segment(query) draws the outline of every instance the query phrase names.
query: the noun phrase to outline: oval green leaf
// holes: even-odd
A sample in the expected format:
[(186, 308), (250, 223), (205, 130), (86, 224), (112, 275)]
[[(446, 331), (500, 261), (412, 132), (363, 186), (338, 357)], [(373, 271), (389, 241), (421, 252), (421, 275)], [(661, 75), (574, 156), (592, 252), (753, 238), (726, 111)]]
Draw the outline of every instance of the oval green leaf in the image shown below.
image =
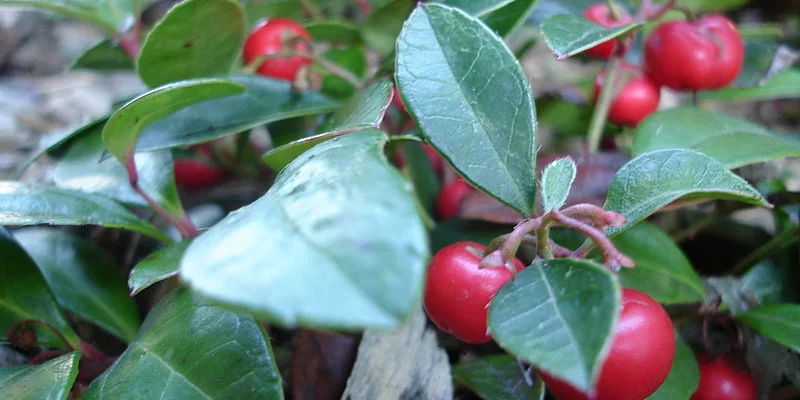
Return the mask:
[(617, 234), (650, 215), (672, 202), (681, 198), (709, 198), (733, 200), (755, 205), (764, 206), (769, 205), (758, 191), (741, 178), (729, 171), (725, 165), (704, 154), (692, 150), (671, 149), (644, 153), (622, 166), (610, 184), (604, 208), (621, 213), (628, 219), (624, 226), (609, 229), (609, 234)]
[(490, 331), (495, 341), (508, 352), (536, 366), (584, 391), (588, 391), (596, 380), (611, 344), (611, 337), (620, 309), (620, 286), (613, 274), (598, 264), (588, 260), (567, 259), (539, 260), (524, 270), (500, 289), (490, 303), (488, 319)]
[(367, 16), (361, 24), (361, 35), (364, 41), (368, 46), (382, 54), (389, 54), (395, 49), (395, 45), (397, 38), (401, 31), (404, 22), (413, 9), (415, 2), (407, 0), (392, 0), (380, 6)]
[(113, 263), (108, 261), (102, 251), (89, 241), (60, 230), (45, 228), (29, 228), (14, 232), (15, 237), (38, 266), (57, 301), (63, 308), (101, 327), (126, 342), (132, 340), (140, 325), (139, 312), (135, 303), (128, 295), (124, 280)]
[(680, 336), (676, 332), (676, 349), (673, 364), (665, 381), (647, 400), (688, 400), (696, 390), (699, 383), (699, 371), (695, 356), (691, 349)]
[(333, 111), (339, 108), (341, 104), (319, 93), (310, 91), (294, 92), (289, 82), (271, 79), (249, 74), (237, 74), (225, 77), (247, 88), (246, 92), (238, 95), (209, 100), (188, 106), (144, 128), (137, 144), (137, 151), (150, 151), (190, 145), (208, 141), (256, 127), (268, 123), (303, 116), (321, 114)]
[(480, 18), (499, 35), (503, 36), (509, 33), (527, 18), (537, 1), (535, 0), (436, 0), (434, 2), (443, 4), (458, 8), (469, 14)]
[(686, 107), (672, 109), (654, 114), (641, 123), (636, 131), (633, 149), (634, 156), (661, 149), (692, 149), (713, 157), (729, 168), (733, 168), (783, 157), (800, 155), (800, 141), (771, 133), (765, 129), (748, 121), (703, 109)]
[(179, 289), (167, 295), (149, 314), (136, 338), (127, 349), (105, 373), (92, 382), (82, 397), (86, 400), (129, 398), (134, 399), (283, 399), (281, 381), (267, 336), (260, 324), (250, 316), (233, 312), (213, 305), (195, 296), (189, 290)]
[(567, 156), (554, 161), (547, 165), (542, 173), (541, 184), (542, 202), (545, 213), (555, 209), (556, 210), (560, 209), (565, 203), (569, 194), (573, 182), (576, 176), (577, 168), (573, 160)]
[(78, 363), (81, 353), (73, 352), (47, 361), (37, 366), (25, 365), (0, 368), (0, 391), (6, 399), (21, 400), (67, 400), (78, 373)]
[(63, 225), (98, 225), (111, 228), (120, 228), (138, 232), (165, 242), (171, 241), (166, 235), (153, 225), (139, 218), (118, 203), (104, 196), (67, 189), (62, 189), (48, 186), (12, 181), (0, 181), (0, 225), (36, 225), (40, 224)]
[(331, 138), (361, 129), (379, 126), (389, 106), (392, 93), (391, 83), (387, 81), (380, 81), (366, 88), (357, 94), (327, 120), (319, 129), (322, 133), (302, 139), (296, 140), (268, 151), (263, 157), (264, 162), (277, 172), (282, 169), (298, 156), (315, 145)]
[(234, 0), (190, 0), (181, 2), (172, 8), (153, 28), (142, 45), (140, 54), (136, 63), (137, 70), (142, 80), (150, 86), (154, 87), (181, 80), (206, 77), (230, 72), (239, 59), (247, 28), (247, 23), (243, 8)]
[(64, 15), (91, 23), (105, 29), (111, 36), (125, 33), (133, 28), (139, 16), (144, 0), (0, 0), (0, 6), (14, 5), (46, 9)]
[(516, 59), (499, 37), (481, 22), (457, 9), (435, 4), (420, 5), (407, 21), (397, 43), (397, 59), (396, 82), (405, 102), (428, 141), (468, 180), (491, 195), (527, 216), (534, 211), (536, 154), (534, 106), (530, 86)]
[(514, 356), (504, 355), (493, 355), (470, 361), (460, 363), (452, 367), (454, 378), (460, 383), (466, 386), (483, 399), (488, 400), (543, 400), (545, 391), (541, 381), (536, 379), (534, 387), (528, 386), (520, 366)]
[(361, 39), (359, 28), (348, 21), (340, 20), (320, 20), (306, 23), (304, 27), (315, 41), (323, 41), (343, 43), (347, 44), (359, 42)]
[(170, 245), (152, 253), (139, 263), (131, 270), (128, 281), (128, 285), (131, 291), (130, 295), (136, 295), (151, 285), (177, 275), (181, 259), (191, 240), (186, 240)]
[(349, 329), (386, 328), (395, 326), (407, 318), (419, 305), (428, 250), (426, 233), (417, 211), (409, 186), (385, 158), (383, 150), (388, 138), (383, 132), (368, 129), (331, 139), (316, 146), (296, 159), (283, 170), (268, 193), (255, 202), (234, 212), (196, 239), (189, 247), (182, 260), (180, 274), (182, 281), (205, 295), (264, 316), (279, 324)]
[(763, 335), (782, 345), (787, 347), (795, 352), (800, 353), (800, 305), (796, 304), (774, 304), (760, 307), (747, 311), (735, 314), (734, 317), (748, 325)]
[[(78, 348), (79, 341), (78, 337), (60, 310), (52, 293), (41, 273), (33, 261), (5, 228), (0, 227), (0, 331), (4, 335), (13, 324), (23, 320), (34, 319), (43, 321), (57, 328), (74, 348)], [(36, 330), (39, 344), (52, 347), (65, 347), (64, 343), (59, 340), (52, 332), (37, 325), (32, 325)]]
[(702, 302), (706, 296), (701, 280), (682, 251), (668, 235), (656, 226), (645, 222), (641, 222), (613, 238), (613, 242), (619, 251), (632, 258), (636, 264), (636, 268), (625, 268), (619, 272), (619, 277), (623, 286), (643, 291), (661, 303), (672, 304)]
[(606, 28), (577, 15), (565, 14), (560, 14), (548, 18), (542, 22), (540, 28), (547, 44), (559, 60), (582, 52), (599, 44), (636, 29), (640, 24), (632, 23), (613, 28)]
[(710, 100), (735, 103), (779, 99), (791, 99), (800, 97), (800, 69), (795, 68), (784, 71), (776, 75), (770, 79), (764, 85), (748, 88), (738, 88), (730, 87), (711, 92), (701, 94), (700, 99), (704, 101)]
[(68, 69), (88, 69), (100, 72), (109, 72), (119, 70), (130, 70), (134, 68), (134, 64), (129, 55), (110, 39), (103, 39), (88, 49), (71, 63)]
[(186, 106), (214, 98), (234, 95), (245, 91), (244, 87), (229, 80), (221, 79), (200, 79), (173, 83), (152, 90), (132, 100), (123, 106), (112, 115), (104, 127), (102, 135), (103, 142), (107, 148), (123, 165), (127, 165), (134, 152), (140, 132), (147, 126), (157, 120), (165, 117)]

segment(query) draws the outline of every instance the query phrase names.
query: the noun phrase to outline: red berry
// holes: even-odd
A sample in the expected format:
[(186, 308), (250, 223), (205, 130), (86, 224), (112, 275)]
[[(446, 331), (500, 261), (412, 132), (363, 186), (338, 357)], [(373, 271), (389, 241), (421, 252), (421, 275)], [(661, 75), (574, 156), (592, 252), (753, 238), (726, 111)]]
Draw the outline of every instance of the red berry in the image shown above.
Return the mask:
[[(286, 41), (294, 37), (301, 37), (307, 40), (311, 40), (310, 34), (299, 24), (291, 19), (279, 18), (273, 18), (256, 26), (247, 39), (244, 45), (243, 57), (246, 64), (252, 62), (261, 56), (285, 52)], [(258, 73), (265, 76), (292, 81), (296, 78), (298, 72), (302, 67), (311, 64), (311, 60), (301, 56), (293, 56), (288, 58), (274, 58), (265, 60), (258, 69)], [(308, 53), (310, 48), (305, 42), (297, 41), (291, 45), (291, 50)]]
[(735, 25), (723, 15), (713, 14), (699, 19), (695, 22), (681, 21), (672, 21), (659, 25), (646, 40), (644, 56), (647, 74), (658, 84), (678, 90), (688, 91), (721, 88), (732, 82), (741, 70), (744, 58), (744, 45)]
[(443, 220), (453, 218), (459, 215), (461, 210), (461, 204), (465, 197), (474, 190), (468, 183), (460, 179), (458, 179), (443, 187), (437, 197), (435, 206), (438, 217)]
[[(615, 20), (608, 3), (597, 3), (587, 8), (582, 14), (585, 19), (607, 28), (613, 28), (628, 24), (633, 22), (633, 17), (620, 9), (617, 9), (619, 17)], [(585, 51), (586, 56), (607, 60), (611, 57), (618, 42), (618, 39), (612, 39), (599, 44)]]
[(699, 385), (695, 393), (692, 395), (691, 400), (757, 400), (757, 393), (755, 385), (751, 376), (747, 371), (736, 368), (732, 362), (723, 358), (718, 359), (711, 361), (706, 357), (702, 355), (697, 357), (700, 376)]
[[(489, 302), (500, 287), (513, 277), (511, 271), (502, 265), (479, 268), (479, 264), (486, 246), (473, 242), (458, 242), (440, 249), (430, 261), (424, 297), (424, 303), (428, 316), (439, 328), (468, 343), (484, 343), (490, 341), (491, 337), (487, 332), (487, 315)], [(522, 270), (525, 266), (516, 258), (513, 265), (516, 271)]]
[[(661, 305), (645, 293), (632, 289), (622, 289), (622, 307), (619, 319), (615, 329), (611, 348), (607, 358), (604, 362), (595, 389), (594, 400), (643, 400), (657, 390), (667, 377), (673, 362), (675, 349), (675, 335), (672, 323), (668, 315)], [(566, 382), (543, 372), (542, 377), (547, 388), (560, 400), (585, 400), (591, 398)]]
[(174, 175), (177, 184), (182, 187), (193, 190), (209, 188), (221, 181), (224, 176), (224, 171), (202, 161), (193, 159), (179, 159), (174, 162)]
[[(660, 88), (636, 66), (628, 64), (621, 64), (618, 77), (627, 79), (626, 83), (619, 91), (611, 104), (608, 117), (611, 122), (621, 125), (630, 126), (635, 126), (658, 108), (660, 97)], [(605, 82), (606, 72), (602, 71), (597, 77), (594, 87), (594, 98), (596, 102), (601, 89)]]
[(396, 87), (393, 90), (392, 104), (400, 111), (408, 116), (408, 112), (406, 107)]

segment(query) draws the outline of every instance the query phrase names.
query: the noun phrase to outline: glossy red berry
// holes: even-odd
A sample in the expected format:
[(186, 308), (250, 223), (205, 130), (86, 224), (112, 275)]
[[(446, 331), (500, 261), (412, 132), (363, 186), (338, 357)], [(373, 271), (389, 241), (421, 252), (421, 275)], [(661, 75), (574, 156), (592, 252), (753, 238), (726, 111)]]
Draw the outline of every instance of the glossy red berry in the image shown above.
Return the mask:
[(195, 190), (208, 188), (220, 182), (224, 176), (224, 171), (209, 164), (203, 161), (194, 159), (179, 159), (174, 162), (174, 174), (176, 182), (178, 185), (187, 189)]
[[(625, 84), (616, 95), (610, 106), (608, 117), (611, 122), (621, 125), (630, 126), (636, 126), (642, 120), (657, 110), (660, 98), (660, 88), (636, 66), (628, 64), (621, 64), (618, 77), (627, 79)], [(597, 102), (601, 88), (605, 84), (606, 72), (602, 71), (597, 77), (594, 88), (594, 98)]]
[(741, 70), (744, 58), (744, 45), (735, 25), (726, 17), (716, 14), (711, 14), (692, 22), (679, 20), (667, 22), (656, 27), (645, 42), (644, 59), (647, 73), (656, 83), (673, 89), (687, 91), (723, 88), (734, 80)]
[(751, 376), (747, 371), (738, 368), (729, 360), (722, 358), (711, 361), (706, 356), (700, 355), (697, 359), (699, 367), (700, 378), (698, 387), (695, 393), (692, 395), (691, 400), (757, 400), (757, 393), (755, 385)]
[(560, 400), (643, 400), (657, 390), (667, 377), (673, 362), (675, 349), (675, 335), (672, 323), (668, 315), (661, 305), (645, 293), (632, 289), (622, 289), (622, 308), (614, 334), (611, 348), (607, 358), (604, 362), (596, 385), (594, 397), (587, 396), (566, 382), (545, 373), (541, 373), (546, 387)]
[(453, 218), (459, 215), (461, 211), (461, 205), (465, 197), (475, 189), (462, 179), (458, 179), (443, 187), (437, 197), (435, 207), (437, 216), (443, 220)]
[[(452, 244), (439, 250), (430, 261), (424, 295), (424, 305), (429, 317), (439, 328), (468, 343), (482, 343), (490, 341), (491, 337), (487, 331), (487, 315), (489, 302), (500, 287), (513, 277), (511, 271), (502, 265), (479, 268), (479, 264), (486, 247), (478, 243), (465, 241)], [(516, 258), (513, 265), (516, 271), (522, 270), (525, 266)]]
[[(299, 24), (291, 19), (281, 18), (273, 18), (256, 26), (247, 39), (244, 45), (243, 57), (245, 63), (251, 63), (261, 56), (276, 54), (285, 51), (288, 41), (293, 37), (301, 37), (307, 40), (311, 40), (310, 34)], [(311, 64), (311, 60), (301, 56), (294, 56), (286, 58), (274, 58), (265, 60), (259, 67), (257, 72), (262, 75), (279, 79), (293, 81), (302, 67)], [(301, 41), (297, 41), (291, 44), (291, 49), (305, 53), (310, 52), (307, 44)]]
[[(633, 17), (622, 10), (618, 8), (618, 18), (615, 19), (608, 4), (606, 3), (597, 3), (585, 9), (582, 15), (585, 19), (607, 28), (613, 28), (628, 24), (633, 21)], [(619, 41), (616, 39), (612, 39), (599, 44), (585, 51), (586, 56), (607, 60), (611, 57), (614, 51), (615, 47)]]

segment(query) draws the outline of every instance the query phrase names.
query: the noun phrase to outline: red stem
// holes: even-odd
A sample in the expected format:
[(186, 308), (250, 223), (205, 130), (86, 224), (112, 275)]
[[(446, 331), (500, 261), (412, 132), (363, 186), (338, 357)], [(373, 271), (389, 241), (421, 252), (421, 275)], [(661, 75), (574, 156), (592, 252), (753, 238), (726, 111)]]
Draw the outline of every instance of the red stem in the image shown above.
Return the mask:
[(141, 25), (140, 21), (137, 21), (133, 29), (121, 37), (118, 41), (119, 46), (128, 54), (131, 59), (135, 61), (138, 57), (140, 52), (141, 46), (140, 39)]
[(198, 233), (197, 229), (187, 215), (183, 212), (178, 216), (173, 215), (159, 204), (138, 185), (138, 175), (134, 155), (130, 154), (125, 165), (129, 177), (129, 181), (131, 188), (144, 199), (156, 213), (160, 215), (168, 221), (171, 225), (175, 226), (184, 238), (196, 237)]
[(635, 265), (632, 259), (619, 252), (610, 240), (602, 231), (592, 226), (567, 216), (556, 210), (552, 210), (548, 215), (556, 222), (561, 225), (574, 229), (584, 234), (591, 239), (600, 250), (605, 260), (605, 265), (612, 271), (617, 272), (622, 267), (634, 267)]

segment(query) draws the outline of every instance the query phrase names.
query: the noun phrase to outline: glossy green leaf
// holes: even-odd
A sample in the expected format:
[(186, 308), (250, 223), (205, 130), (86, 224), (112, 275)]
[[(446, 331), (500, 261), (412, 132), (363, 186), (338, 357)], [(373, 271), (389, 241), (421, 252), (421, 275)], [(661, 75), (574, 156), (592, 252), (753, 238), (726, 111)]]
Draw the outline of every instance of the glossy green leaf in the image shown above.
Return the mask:
[(365, 43), (371, 48), (383, 54), (388, 54), (395, 50), (395, 43), (406, 19), (413, 9), (416, 2), (406, 0), (393, 0), (373, 10), (364, 20), (361, 24), (361, 35)]
[(281, 381), (268, 339), (261, 325), (249, 315), (236, 313), (214, 305), (192, 294), (189, 290), (177, 289), (166, 296), (149, 314), (136, 338), (112, 366), (89, 386), (83, 396), (84, 400), (118, 399), (283, 399)]
[(542, 400), (545, 392), (541, 381), (535, 382), (535, 387), (529, 386), (526, 382), (519, 364), (513, 356), (504, 355), (493, 355), (470, 361), (460, 363), (452, 367), (454, 378), (460, 383), (466, 386), (484, 400), (530, 400), (535, 399)]
[(131, 291), (130, 295), (136, 295), (148, 287), (156, 283), (177, 275), (181, 259), (191, 240), (186, 240), (170, 245), (152, 253), (143, 260), (138, 263), (131, 271), (128, 281), (128, 285)]
[(538, 0), (513, 0), (511, 1), (504, 1), (505, 4), (501, 7), (493, 10), (481, 16), (481, 19), (491, 28), (501, 36), (507, 36), (517, 28), (524, 23), (534, 9)]
[[(14, 324), (22, 320), (33, 319), (44, 321), (59, 330), (72, 346), (77, 348), (79, 341), (77, 335), (71, 327), (59, 308), (53, 295), (44, 278), (31, 258), (5, 228), (0, 227), (0, 331), (4, 337), (9, 328)], [(37, 325), (32, 325), (37, 331), (38, 343), (46, 346), (57, 347), (66, 346), (52, 332)]]
[[(114, 159), (102, 159), (106, 151), (101, 138), (102, 125), (98, 125), (96, 129), (73, 139), (69, 144), (67, 152), (57, 162), (53, 174), (53, 179), (56, 185), (62, 188), (79, 190), (83, 192), (101, 194), (126, 204), (147, 207), (149, 206), (142, 196), (135, 192), (130, 186), (128, 175), (124, 167)], [(157, 203), (174, 215), (178, 215), (183, 212), (173, 175), (173, 158), (168, 150), (154, 152), (138, 153), (134, 156), (136, 163), (140, 186)]]
[(559, 60), (582, 52), (599, 44), (628, 32), (638, 27), (637, 23), (632, 23), (613, 28), (607, 28), (587, 20), (580, 16), (568, 14), (559, 14), (551, 17), (543, 21), (540, 28), (547, 44)]
[(689, 400), (699, 384), (699, 371), (695, 356), (691, 349), (680, 336), (676, 332), (676, 348), (674, 361), (669, 373), (664, 383), (651, 395), (646, 399), (651, 400)]
[(66, 132), (51, 139), (43, 141), (36, 150), (33, 151), (29, 157), (22, 165), (17, 172), (19, 176), (34, 162), (43, 155), (47, 154), (55, 158), (61, 158), (70, 146), (66, 145), (74, 139), (83, 135), (89, 135), (93, 132), (102, 132), (103, 126), (110, 116), (109, 115), (93, 120), (75, 129)]
[[(769, 73), (777, 52), (779, 51), (779, 44), (772, 40), (756, 41), (743, 38), (745, 56), (742, 67), (734, 82), (730, 83), (730, 87), (741, 88), (749, 88), (759, 86), (766, 82), (765, 76)], [(713, 95), (715, 91), (708, 91), (699, 94), (699, 98), (703, 99), (706, 94)], [(744, 27), (738, 24), (737, 29), (742, 34), (742, 28), (749, 29), (754, 28)], [(779, 72), (791, 66), (788, 62), (782, 67), (784, 68), (774, 72)]]
[(407, 22), (398, 40), (396, 80), (404, 101), (427, 139), (470, 182), (525, 215), (533, 213), (535, 198), (535, 119), (531, 89), (525, 76), (513, 55), (499, 38), (481, 22), (459, 10), (436, 4), (427, 4), (417, 8)]
[(609, 186), (607, 199), (603, 208), (624, 214), (628, 221), (624, 226), (609, 229), (610, 234), (619, 233), (674, 201), (683, 198), (710, 198), (740, 201), (749, 204), (764, 206), (769, 205), (758, 191), (741, 178), (728, 170), (726, 166), (708, 156), (692, 150), (669, 149), (651, 152), (640, 155), (624, 165), (617, 173)]
[(235, 0), (189, 0), (180, 3), (170, 9), (167, 13), (151, 30), (143, 44), (136, 65), (139, 74), (143, 81), (152, 87), (159, 86), (181, 80), (206, 77), (230, 72), (239, 59), (246, 32), (247, 24), (243, 8)]
[(28, 228), (14, 232), (14, 236), (38, 266), (57, 301), (63, 308), (101, 327), (126, 342), (132, 340), (140, 325), (139, 312), (135, 303), (128, 295), (124, 280), (118, 271), (117, 266), (107, 260), (102, 251), (89, 241), (64, 231), (48, 228)]
[(0, 367), (0, 391), (5, 399), (14, 400), (67, 400), (78, 373), (78, 363), (81, 353), (74, 352), (49, 360), (37, 366), (23, 365), (25, 366)]
[(740, 313), (734, 315), (735, 318), (750, 326), (761, 334), (778, 343), (789, 348), (795, 352), (800, 353), (800, 305), (796, 304), (775, 304), (756, 308)]
[(426, 235), (408, 184), (386, 160), (383, 151), (388, 135), (373, 129), (365, 129), (324, 142), (304, 153), (282, 171), (269, 191), (257, 201), (232, 213), (195, 240), (184, 255), (180, 271), (181, 280), (205, 295), (264, 316), (279, 324), (351, 329), (394, 327), (404, 320), (419, 306), (428, 251)]
[(704, 101), (708, 100), (728, 102), (747, 102), (778, 99), (789, 99), (800, 98), (800, 69), (795, 68), (784, 71), (772, 77), (764, 85), (748, 88), (739, 88), (731, 87), (709, 92), (701, 93), (699, 98)]
[(402, 156), (405, 163), (403, 172), (412, 184), (416, 195), (423, 208), (429, 213), (433, 212), (434, 206), (441, 187), (440, 183), (435, 170), (422, 144), (417, 142), (411, 142), (404, 145), (402, 149)]
[(246, 92), (238, 95), (209, 100), (188, 106), (144, 128), (137, 144), (137, 151), (147, 151), (186, 146), (212, 140), (272, 122), (303, 116), (321, 114), (336, 110), (340, 107), (339, 103), (321, 94), (309, 91), (294, 93), (289, 82), (271, 79), (249, 74), (235, 74), (225, 77), (247, 88)]
[(317, 144), (335, 137), (361, 129), (379, 126), (390, 103), (390, 97), (392, 93), (391, 83), (387, 81), (380, 81), (361, 91), (351, 99), (327, 120), (320, 128), (322, 133), (312, 136), (296, 140), (268, 151), (263, 158), (264, 162), (277, 172), (284, 168), (290, 162), (303, 153)]
[[(594, 0), (571, 0), (567, 1), (561, 0), (538, 0), (530, 17), (527, 22), (530, 26), (539, 27), (542, 22), (551, 17), (562, 14), (568, 14), (579, 15), (587, 8), (598, 1)], [(620, 4), (619, 0), (614, 3)]]
[(119, 34), (127, 32), (133, 28), (135, 24), (143, 5), (143, 0), (0, 0), (0, 6), (20, 6), (46, 9), (54, 12), (94, 24), (104, 29), (110, 34)]
[(123, 165), (127, 165), (136, 147), (138, 138), (142, 130), (155, 121), (163, 118), (186, 106), (214, 98), (234, 95), (244, 91), (244, 87), (229, 80), (221, 79), (200, 79), (169, 84), (152, 90), (132, 100), (123, 106), (110, 117), (103, 130), (102, 136), (103, 142), (107, 148)]
[(165, 234), (151, 224), (139, 218), (118, 203), (102, 195), (91, 194), (69, 189), (62, 189), (54, 187), (13, 181), (0, 181), (0, 225), (35, 225), (40, 224), (63, 225), (98, 225), (111, 228), (121, 228), (141, 233), (163, 241), (169, 241)]
[(636, 264), (636, 268), (625, 268), (619, 272), (619, 277), (623, 286), (643, 291), (661, 303), (670, 304), (701, 302), (705, 299), (705, 292), (701, 281), (682, 251), (672, 239), (666, 233), (656, 226), (645, 222), (641, 222), (613, 238), (613, 242), (619, 251), (632, 258)]
[(131, 70), (134, 68), (134, 64), (129, 55), (110, 39), (103, 39), (88, 49), (71, 63), (68, 69), (88, 69), (96, 71), (102, 71)]
[[(338, 65), (343, 69), (348, 71), (358, 78), (363, 79), (367, 68), (367, 63), (365, 49), (361, 44), (347, 47), (337, 48), (326, 51), (323, 55), (326, 59)], [(326, 94), (332, 97), (345, 99), (351, 97), (358, 89), (350, 82), (340, 77), (330, 74), (323, 76), (321, 91)]]
[(577, 168), (573, 160), (567, 156), (554, 161), (547, 165), (542, 173), (541, 184), (542, 202), (545, 213), (555, 209), (556, 210), (560, 209), (566, 201), (577, 172)]
[(513, 228), (511, 225), (496, 223), (480, 220), (470, 220), (454, 218), (448, 220), (439, 222), (433, 230), (430, 235), (431, 248), (434, 252), (450, 244), (460, 241), (472, 241), (487, 245), (496, 237), (510, 232)]
[(733, 168), (777, 158), (800, 155), (800, 141), (772, 133), (761, 127), (745, 120), (697, 108), (675, 108), (652, 115), (640, 124), (636, 132), (633, 149), (634, 156), (657, 150), (679, 148), (696, 150), (716, 159), (729, 168)]
[(611, 343), (611, 337), (620, 309), (620, 286), (614, 275), (602, 266), (591, 261), (572, 259), (552, 259), (536, 261), (503, 286), (490, 303), (488, 319), (490, 331), (495, 341), (508, 352), (567, 382), (584, 391), (588, 391), (596, 380)]
[(352, 43), (361, 41), (361, 34), (359, 28), (348, 21), (338, 20), (322, 20), (320, 21), (312, 21), (305, 24), (304, 27), (315, 41), (321, 41), (345, 43)]

